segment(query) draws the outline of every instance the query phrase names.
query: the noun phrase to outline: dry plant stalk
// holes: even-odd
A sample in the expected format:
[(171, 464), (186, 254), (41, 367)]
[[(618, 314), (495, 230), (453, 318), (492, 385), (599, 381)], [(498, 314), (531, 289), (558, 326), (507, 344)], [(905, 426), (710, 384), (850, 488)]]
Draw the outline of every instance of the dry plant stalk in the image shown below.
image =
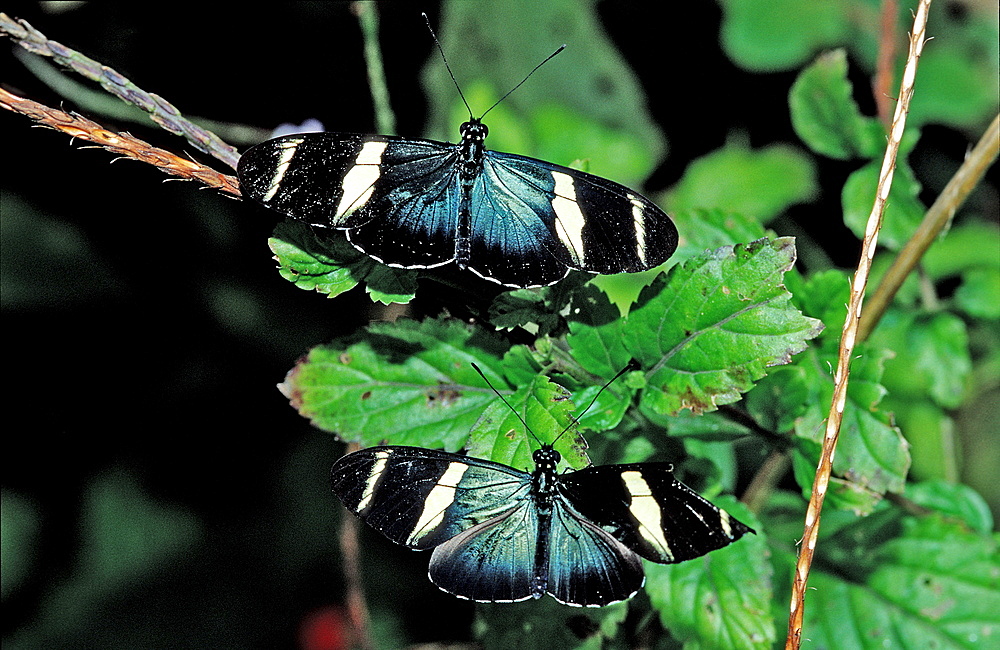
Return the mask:
[(900, 143), (913, 90), (918, 59), (925, 43), (927, 17), (931, 0), (921, 0), (916, 12), (910, 38), (908, 57), (902, 78), (899, 96), (880, 173), (873, 207), (867, 222), (859, 263), (852, 283), (850, 299), (838, 354), (838, 364), (834, 378), (833, 397), (810, 501), (806, 513), (803, 537), (793, 580), (789, 622), (785, 650), (797, 650), (801, 643), (806, 587), (819, 529), (821, 509), (828, 487), (846, 400), (850, 363), (856, 343), (864, 296), (886, 202), (888, 197)]
[(170, 152), (156, 147), (125, 133), (115, 133), (84, 117), (59, 110), (15, 95), (0, 88), (0, 107), (25, 115), (39, 124), (68, 134), (73, 137), (92, 142), (114, 153), (150, 164), (168, 174), (188, 180), (193, 180), (235, 197), (241, 197), (238, 179), (191, 160), (179, 157)]

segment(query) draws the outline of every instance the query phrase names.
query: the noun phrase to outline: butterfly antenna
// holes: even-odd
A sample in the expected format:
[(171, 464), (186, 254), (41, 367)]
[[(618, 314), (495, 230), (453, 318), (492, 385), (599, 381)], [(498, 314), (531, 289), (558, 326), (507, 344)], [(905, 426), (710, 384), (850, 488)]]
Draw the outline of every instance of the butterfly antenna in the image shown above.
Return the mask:
[(532, 435), (539, 444), (542, 444), (538, 438), (530, 428), (523, 417), (515, 410), (505, 398), (492, 384), (478, 366), (474, 362), (471, 365), (493, 391), (516, 416), (524, 426), (526, 431)]
[(472, 110), (467, 101), (448, 62), (442, 47), (432, 27), (427, 14), (423, 11), (422, 15), (426, 23), (428, 28), (450, 76), (458, 91), (460, 96), (468, 111), (471, 119), (473, 118)]
[(494, 108), (522, 85), (525, 83), (530, 76), (542, 66), (566, 48), (566, 44), (563, 44), (545, 59), (538, 64), (516, 85), (481, 115), (479, 119), (483, 118)]
[(614, 382), (624, 374), (629, 371), (639, 369), (639, 364), (632, 359), (628, 364), (617, 373), (614, 377), (601, 387), (587, 407), (581, 411), (580, 416), (571, 416), (572, 422), (553, 440), (552, 445), (573, 426), (579, 423), (579, 419), (594, 405), (601, 394), (606, 389)]

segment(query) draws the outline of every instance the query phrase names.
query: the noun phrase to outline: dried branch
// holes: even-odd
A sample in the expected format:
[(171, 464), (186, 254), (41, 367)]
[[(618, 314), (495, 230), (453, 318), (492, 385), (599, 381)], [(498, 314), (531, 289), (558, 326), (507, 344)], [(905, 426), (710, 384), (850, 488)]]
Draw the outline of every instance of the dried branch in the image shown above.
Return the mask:
[(863, 341), (870, 335), (907, 277), (914, 269), (933, 242), (950, 222), (954, 215), (997, 158), (1000, 151), (1000, 116), (998, 114), (926, 214), (920, 225), (897, 256), (874, 292), (860, 322), (858, 338)]
[(899, 148), (913, 91), (917, 65), (926, 37), (926, 22), (931, 0), (922, 0), (918, 5), (910, 38), (908, 55), (887, 147), (880, 172), (873, 208), (868, 219), (859, 262), (852, 284), (851, 294), (838, 355), (838, 364), (834, 378), (833, 397), (810, 501), (806, 513), (803, 537), (793, 580), (790, 613), (785, 650), (796, 650), (800, 647), (805, 603), (805, 591), (818, 536), (821, 510), (828, 486), (845, 406), (850, 365), (856, 342), (864, 296), (877, 243), (878, 235), (890, 188)]
[(25, 115), (42, 125), (64, 132), (73, 137), (93, 142), (112, 152), (153, 165), (168, 174), (189, 180), (193, 180), (235, 197), (241, 197), (238, 180), (194, 161), (179, 157), (168, 151), (160, 149), (127, 134), (111, 132), (95, 122), (78, 115), (65, 112), (12, 94), (0, 88), (0, 107)]
[(182, 136), (197, 149), (216, 158), (234, 170), (240, 155), (235, 148), (221, 140), (218, 136), (202, 128), (183, 117), (178, 109), (158, 95), (144, 91), (118, 72), (74, 50), (48, 38), (25, 21), (12, 18), (0, 11), (0, 34), (8, 36), (26, 50), (35, 54), (52, 58), (61, 65), (100, 85), (105, 89), (126, 102), (146, 111), (154, 122), (173, 134)]

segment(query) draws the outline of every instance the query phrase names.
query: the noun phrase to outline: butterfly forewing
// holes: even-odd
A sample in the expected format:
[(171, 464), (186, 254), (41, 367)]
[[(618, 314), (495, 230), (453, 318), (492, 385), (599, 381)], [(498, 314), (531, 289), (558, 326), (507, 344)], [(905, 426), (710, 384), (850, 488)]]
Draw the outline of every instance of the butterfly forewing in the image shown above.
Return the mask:
[(639, 555), (658, 563), (674, 563), (694, 558), (730, 544), (752, 530), (675, 479), (670, 463), (643, 463), (639, 464), (595, 466), (560, 476), (559, 491), (577, 510), (582, 516), (603, 528)]
[(430, 549), (480, 523), (508, 513), (518, 507), (530, 490), (530, 475), (500, 464), (422, 448), (388, 446), (366, 449), (343, 457), (336, 462), (330, 472), (333, 490), (350, 510), (393, 541), (415, 549)]

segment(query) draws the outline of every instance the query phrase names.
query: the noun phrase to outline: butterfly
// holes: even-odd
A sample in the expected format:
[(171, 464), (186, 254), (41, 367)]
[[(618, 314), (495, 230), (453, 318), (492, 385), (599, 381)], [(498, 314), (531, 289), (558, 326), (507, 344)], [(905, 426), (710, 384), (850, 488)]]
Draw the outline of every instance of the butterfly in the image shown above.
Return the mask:
[(485, 279), (509, 287), (549, 286), (562, 279), (573, 269), (605, 274), (643, 271), (664, 263), (676, 250), (678, 235), (671, 218), (651, 201), (624, 186), (598, 176), (529, 157), (485, 149), (487, 125), (470, 113), (470, 119), (461, 125), (458, 144), (411, 138), (334, 132), (290, 135), (269, 140), (251, 148), (240, 157), (237, 170), (243, 194), (268, 208), (313, 226), (343, 230), (352, 246), (385, 265), (409, 269), (428, 269), (452, 263)]
[(646, 463), (594, 466), (560, 474), (555, 470), (561, 455), (549, 444), (533, 452), (534, 471), (529, 473), (503, 464), (437, 450), (400, 446), (373, 447), (345, 455), (334, 464), (331, 473), (333, 490), (348, 509), (392, 541), (415, 550), (432, 550), (428, 578), (442, 590), (461, 598), (482, 602), (517, 602), (549, 594), (565, 605), (599, 607), (632, 598), (645, 583), (641, 558), (666, 564), (692, 559), (726, 546), (753, 530), (675, 479), (671, 463)]

